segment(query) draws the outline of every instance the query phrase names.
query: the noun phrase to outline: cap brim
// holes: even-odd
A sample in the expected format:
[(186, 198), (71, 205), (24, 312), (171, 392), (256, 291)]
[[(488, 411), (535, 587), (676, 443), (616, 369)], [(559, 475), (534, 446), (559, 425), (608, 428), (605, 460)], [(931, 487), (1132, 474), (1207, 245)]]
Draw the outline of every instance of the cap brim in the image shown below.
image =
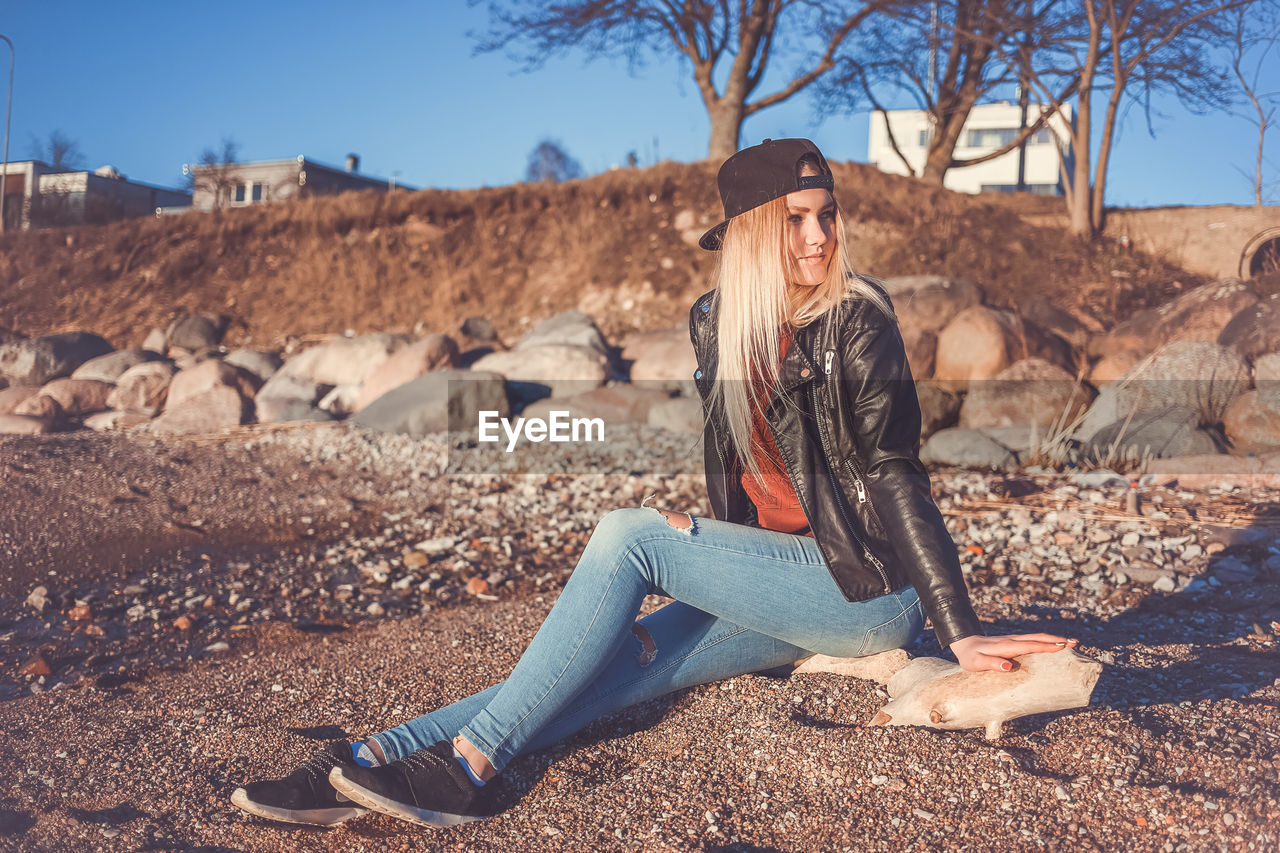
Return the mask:
[(719, 251), (722, 246), (723, 239), (729, 220), (726, 219), (710, 229), (703, 234), (699, 241), (699, 245), (702, 249), (710, 251)]

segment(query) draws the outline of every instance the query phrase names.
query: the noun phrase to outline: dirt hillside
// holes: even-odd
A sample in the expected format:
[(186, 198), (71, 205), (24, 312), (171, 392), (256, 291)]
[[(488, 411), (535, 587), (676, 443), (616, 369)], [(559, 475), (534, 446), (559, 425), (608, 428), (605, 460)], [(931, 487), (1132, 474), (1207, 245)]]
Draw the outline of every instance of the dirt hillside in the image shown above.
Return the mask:
[[(117, 348), (140, 344), (149, 329), (184, 311), (221, 311), (234, 318), (227, 343), (277, 347), (289, 336), (352, 330), (454, 331), (465, 316), (486, 315), (505, 340), (555, 311), (576, 307), (593, 314), (608, 334), (683, 323), (690, 300), (706, 288), (715, 258), (692, 245), (698, 233), (720, 218), (713, 163), (664, 163), (645, 170), (619, 170), (564, 184), (538, 183), (460, 191), (430, 190), (400, 194), (356, 193), (261, 207), (0, 236), (0, 325), (31, 335), (81, 328), (103, 333)], [(1013, 304), (1032, 294), (1090, 314), (1107, 325), (1198, 282), (1194, 276), (1104, 243), (1089, 247), (1060, 232), (1024, 223), (1018, 214), (1056, 201), (974, 197), (937, 189), (860, 164), (836, 164), (837, 195), (848, 215), (855, 262), (861, 270), (882, 276), (934, 273), (969, 277), (985, 285), (994, 303)]]

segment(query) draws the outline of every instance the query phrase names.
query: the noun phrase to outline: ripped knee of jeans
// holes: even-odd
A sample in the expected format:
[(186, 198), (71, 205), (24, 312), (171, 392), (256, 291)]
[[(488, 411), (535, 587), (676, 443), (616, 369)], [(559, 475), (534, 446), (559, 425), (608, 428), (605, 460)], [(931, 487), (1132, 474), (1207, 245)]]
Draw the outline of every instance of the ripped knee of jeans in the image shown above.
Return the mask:
[(638, 622), (634, 622), (631, 629), (637, 640), (640, 647), (640, 652), (637, 656), (637, 660), (641, 668), (649, 666), (657, 657), (658, 649), (649, 631)]
[(642, 501), (641, 508), (651, 508), (663, 516), (671, 528), (691, 536), (697, 531), (695, 518), (689, 513), (684, 513), (648, 506), (648, 502), (657, 495), (653, 492)]

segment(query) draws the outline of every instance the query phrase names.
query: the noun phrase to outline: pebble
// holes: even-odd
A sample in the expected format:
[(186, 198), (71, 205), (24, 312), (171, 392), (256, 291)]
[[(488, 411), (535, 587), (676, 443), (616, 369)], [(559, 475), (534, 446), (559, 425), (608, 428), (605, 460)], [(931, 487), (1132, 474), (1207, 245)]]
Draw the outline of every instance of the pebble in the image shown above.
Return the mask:
[(41, 585), (34, 588), (30, 593), (26, 599), (26, 604), (40, 613), (47, 603), (47, 597), (48, 591), (46, 587)]

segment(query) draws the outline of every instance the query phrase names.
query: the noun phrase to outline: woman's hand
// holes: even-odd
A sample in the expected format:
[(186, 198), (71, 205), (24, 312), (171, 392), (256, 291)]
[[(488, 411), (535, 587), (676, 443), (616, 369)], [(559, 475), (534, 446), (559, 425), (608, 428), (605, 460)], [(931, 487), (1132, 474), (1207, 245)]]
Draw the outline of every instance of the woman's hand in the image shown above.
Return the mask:
[(1059, 651), (1077, 645), (1076, 639), (1041, 633), (999, 636), (972, 635), (953, 642), (950, 647), (961, 667), (968, 671), (1011, 671), (1016, 665), (1011, 658), (1030, 653)]

